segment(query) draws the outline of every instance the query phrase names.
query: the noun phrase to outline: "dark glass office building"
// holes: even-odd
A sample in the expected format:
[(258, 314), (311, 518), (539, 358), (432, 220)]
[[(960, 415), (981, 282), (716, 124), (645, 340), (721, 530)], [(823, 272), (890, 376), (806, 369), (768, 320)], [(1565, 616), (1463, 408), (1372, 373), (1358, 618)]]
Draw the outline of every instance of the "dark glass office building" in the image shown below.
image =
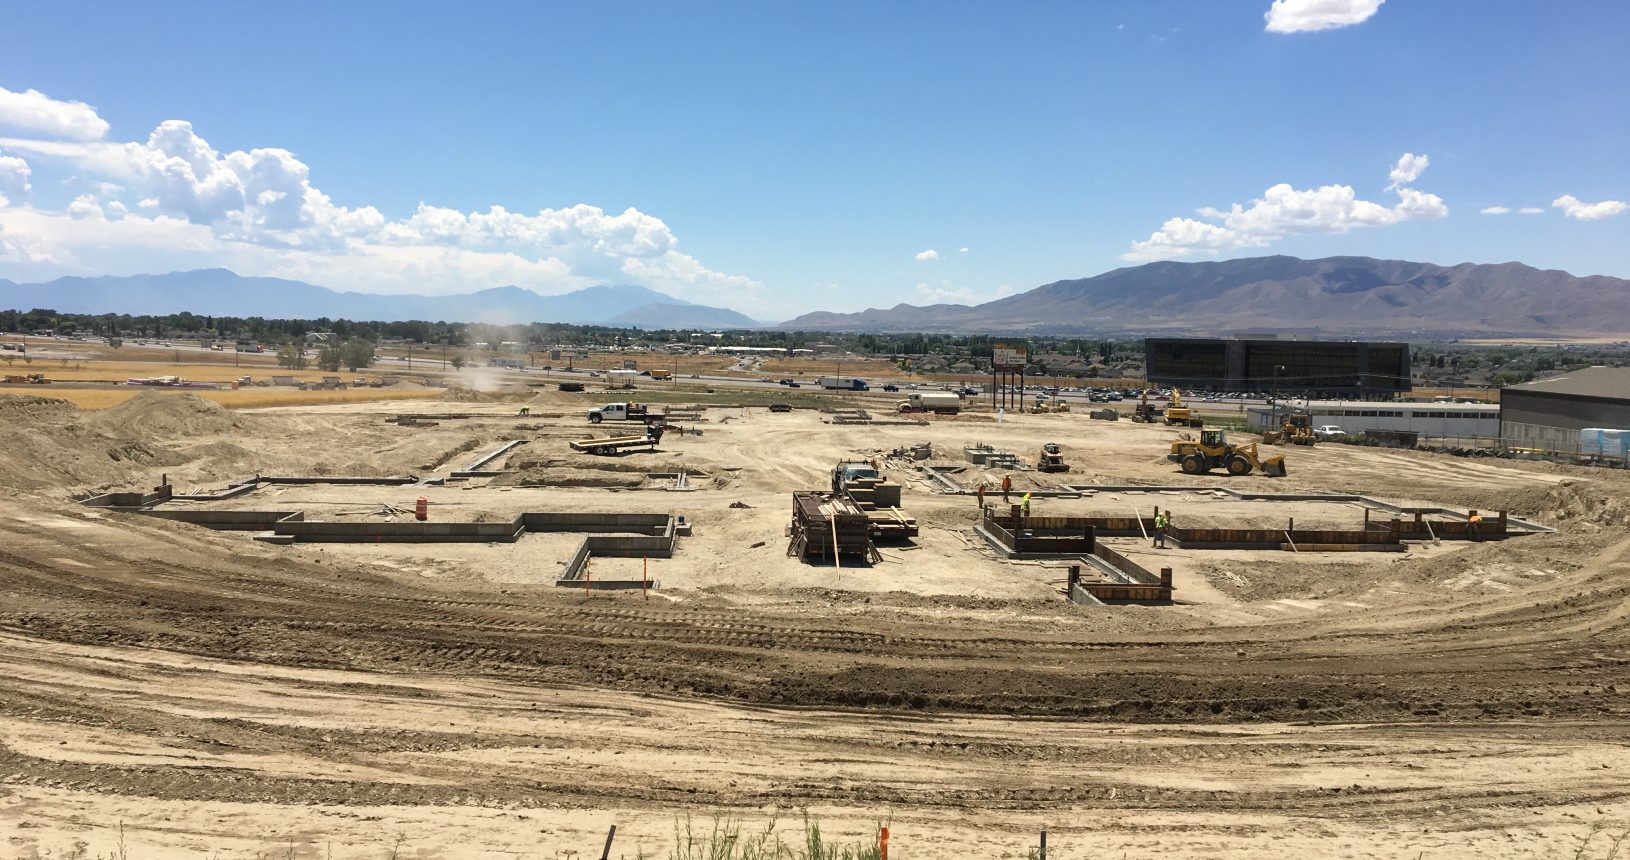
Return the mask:
[(1177, 338), (1152, 338), (1145, 340), (1146, 376), (1150, 383), (1200, 391), (1271, 391), (1275, 386), (1284, 391), (1306, 392), (1312, 396), (1350, 398), (1385, 397), (1411, 390), (1408, 344), (1379, 342)]

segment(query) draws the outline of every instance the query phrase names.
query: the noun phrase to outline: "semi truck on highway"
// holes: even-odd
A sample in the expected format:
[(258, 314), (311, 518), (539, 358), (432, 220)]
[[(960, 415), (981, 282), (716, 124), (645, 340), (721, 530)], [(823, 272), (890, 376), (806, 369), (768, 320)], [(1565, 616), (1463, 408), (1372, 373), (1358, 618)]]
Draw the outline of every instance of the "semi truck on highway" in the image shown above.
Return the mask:
[(835, 376), (823, 376), (818, 378), (817, 382), (822, 389), (841, 390), (869, 391), (869, 386), (864, 379)]

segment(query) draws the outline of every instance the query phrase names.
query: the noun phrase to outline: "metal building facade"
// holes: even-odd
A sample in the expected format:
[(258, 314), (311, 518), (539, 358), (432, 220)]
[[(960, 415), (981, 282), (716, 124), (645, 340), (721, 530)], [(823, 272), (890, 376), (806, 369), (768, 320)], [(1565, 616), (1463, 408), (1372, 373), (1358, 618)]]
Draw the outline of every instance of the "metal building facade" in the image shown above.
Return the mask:
[(1408, 344), (1394, 342), (1308, 341), (1267, 339), (1151, 338), (1145, 340), (1146, 378), (1154, 383), (1198, 390), (1243, 391), (1268, 391), (1276, 386), (1283, 390), (1305, 391), (1320, 396), (1355, 398), (1384, 397), (1411, 390)]
[(1580, 431), (1589, 428), (1630, 429), (1630, 368), (1593, 367), (1555, 378), (1506, 387), (1501, 392), (1500, 431), (1502, 444), (1508, 448), (1564, 453), (1578, 453), (1580, 449)]

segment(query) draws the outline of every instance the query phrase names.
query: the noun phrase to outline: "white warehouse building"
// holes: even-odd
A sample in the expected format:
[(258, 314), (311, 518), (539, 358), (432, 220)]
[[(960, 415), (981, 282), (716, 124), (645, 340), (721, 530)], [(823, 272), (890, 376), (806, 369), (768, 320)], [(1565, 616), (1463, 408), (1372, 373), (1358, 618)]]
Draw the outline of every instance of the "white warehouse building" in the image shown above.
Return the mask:
[[(1286, 407), (1298, 412), (1310, 412), (1313, 426), (1335, 425), (1351, 436), (1371, 431), (1410, 432), (1425, 437), (1500, 437), (1500, 405), (1484, 403), (1411, 403), (1364, 401), (1299, 401), (1293, 404), (1282, 404), (1281, 413)], [(1272, 408), (1256, 407), (1249, 411), (1248, 427), (1257, 432), (1275, 428)]]

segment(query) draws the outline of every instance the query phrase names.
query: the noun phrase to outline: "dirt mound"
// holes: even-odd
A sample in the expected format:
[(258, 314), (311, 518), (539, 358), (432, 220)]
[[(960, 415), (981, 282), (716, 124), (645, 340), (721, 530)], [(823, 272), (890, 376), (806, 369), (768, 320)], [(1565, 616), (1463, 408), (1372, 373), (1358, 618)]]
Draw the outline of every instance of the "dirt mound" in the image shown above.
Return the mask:
[(67, 400), (29, 395), (20, 395), (9, 394), (0, 396), (0, 418), (8, 422), (18, 421), (56, 420), (77, 412), (77, 407)]
[(1568, 524), (1571, 531), (1597, 531), (1606, 527), (1621, 527), (1630, 525), (1630, 479), (1617, 473), (1603, 472), (1598, 478), (1568, 478), (1554, 484), (1534, 486), (1514, 491), (1471, 493), (1461, 500), (1470, 505), (1481, 505), (1485, 511), (1505, 510), (1517, 516), (1533, 518), (1546, 525)]
[(223, 433), (239, 429), (244, 425), (244, 420), (218, 404), (190, 393), (164, 393), (150, 390), (107, 410), (96, 413), (94, 420), (101, 428), (119, 435), (167, 438), (184, 437)]
[(496, 483), (522, 487), (593, 487), (627, 489), (639, 488), (645, 484), (647, 479), (643, 473), (633, 473), (563, 468), (544, 468), (527, 470), (508, 475)]
[(446, 389), (439, 399), (443, 401), (473, 403), (495, 402), (496, 398), (484, 392), (460, 386), (454, 386)]

